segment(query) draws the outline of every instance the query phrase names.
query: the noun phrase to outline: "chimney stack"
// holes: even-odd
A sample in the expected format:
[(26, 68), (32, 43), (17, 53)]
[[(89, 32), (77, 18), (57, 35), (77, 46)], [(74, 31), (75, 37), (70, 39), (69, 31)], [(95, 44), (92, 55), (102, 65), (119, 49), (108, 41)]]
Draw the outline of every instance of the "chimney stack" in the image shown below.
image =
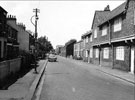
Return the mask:
[(110, 6), (108, 4), (104, 9), (104, 11), (110, 11)]
[(24, 24), (23, 23), (19, 23), (17, 24), (21, 29), (25, 30), (26, 28)]
[(7, 19), (6, 17), (7, 21), (7, 22), (16, 24), (16, 16), (11, 15), (7, 15)]

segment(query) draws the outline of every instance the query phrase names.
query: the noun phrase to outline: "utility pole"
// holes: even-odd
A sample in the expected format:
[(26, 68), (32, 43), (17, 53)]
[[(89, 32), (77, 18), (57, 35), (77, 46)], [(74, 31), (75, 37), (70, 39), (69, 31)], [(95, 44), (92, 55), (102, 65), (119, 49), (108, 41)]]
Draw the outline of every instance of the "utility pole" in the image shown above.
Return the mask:
[(41, 12), (38, 10), (40, 9), (35, 8), (37, 9), (33, 9), (33, 12), (35, 12), (35, 15), (31, 17), (35, 17), (35, 23), (34, 25), (31, 19), (32, 24), (35, 26), (35, 67), (34, 65), (35, 69), (35, 72), (38, 73), (37, 70), (36, 66), (37, 67), (36, 63), (38, 51), (37, 44), (37, 35), (38, 37), (37, 28), (37, 20), (39, 19), (37, 13)]
[(35, 8), (37, 9), (33, 9), (33, 12), (35, 12), (35, 38), (37, 43), (37, 35), (38, 37), (37, 28), (37, 20), (39, 19), (37, 13), (41, 12), (38, 10), (40, 9)]

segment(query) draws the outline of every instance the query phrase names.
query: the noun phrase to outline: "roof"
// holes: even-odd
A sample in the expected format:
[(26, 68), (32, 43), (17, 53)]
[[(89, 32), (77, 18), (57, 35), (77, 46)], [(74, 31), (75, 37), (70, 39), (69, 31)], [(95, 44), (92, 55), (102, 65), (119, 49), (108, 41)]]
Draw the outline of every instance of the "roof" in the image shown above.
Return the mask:
[(0, 12), (1, 10), (6, 13), (8, 12), (0, 6)]
[(82, 40), (78, 40), (80, 41), (76, 42), (76, 44), (83, 42)]
[(18, 31), (15, 27), (8, 23), (7, 24), (7, 25), (18, 32)]
[(103, 21), (100, 21), (102, 22), (98, 25), (101, 25), (108, 21), (121, 14), (121, 13), (125, 11), (126, 3), (128, 2), (125, 2), (123, 3), (119, 6), (113, 10), (112, 10), (108, 16), (107, 14), (107, 18), (106, 16)]
[(82, 34), (82, 38), (84, 38), (89, 35), (92, 34), (92, 31), (89, 31), (84, 34)]
[(110, 11), (95, 11), (94, 17), (93, 20), (91, 29), (93, 29), (95, 19), (97, 18), (98, 20), (97, 19), (97, 24), (98, 26), (101, 22), (102, 21), (106, 19), (107, 19), (108, 15), (109, 13), (110, 15)]
[(66, 46), (76, 42), (76, 40), (74, 39), (72, 39), (68, 41), (65, 45)]

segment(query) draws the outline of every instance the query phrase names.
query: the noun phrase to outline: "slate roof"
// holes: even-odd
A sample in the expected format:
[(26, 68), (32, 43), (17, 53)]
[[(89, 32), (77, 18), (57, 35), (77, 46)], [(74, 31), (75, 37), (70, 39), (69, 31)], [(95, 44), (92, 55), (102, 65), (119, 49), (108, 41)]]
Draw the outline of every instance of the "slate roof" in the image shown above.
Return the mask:
[(97, 11), (99, 10), (95, 11), (94, 17), (93, 20), (91, 29), (93, 29), (94, 21), (97, 16), (98, 21), (97, 19), (97, 25), (98, 25), (103, 21), (107, 19), (109, 14), (110, 14), (111, 11)]
[(109, 14), (103, 19), (99, 25), (101, 25), (108, 21), (112, 19), (120, 14), (125, 11), (126, 3), (128, 2), (125, 2), (123, 3), (119, 6), (110, 12), (110, 14)]
[(83, 38), (93, 33), (91, 32), (93, 31), (90, 31), (86, 32), (86, 33), (82, 35), (82, 39)]
[(65, 43), (65, 46), (67, 46), (71, 44), (76, 42), (76, 39), (72, 39)]
[(0, 6), (0, 11), (7, 13), (7, 11), (3, 8)]

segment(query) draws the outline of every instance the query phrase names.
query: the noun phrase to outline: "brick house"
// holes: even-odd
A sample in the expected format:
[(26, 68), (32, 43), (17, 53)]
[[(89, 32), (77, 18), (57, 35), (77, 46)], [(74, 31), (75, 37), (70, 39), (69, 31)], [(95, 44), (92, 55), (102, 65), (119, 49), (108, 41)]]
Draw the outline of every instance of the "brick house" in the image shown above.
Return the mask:
[(18, 31), (11, 26), (7, 24), (7, 59), (13, 59), (18, 57), (19, 55), (19, 45), (17, 35), (18, 35)]
[(93, 50), (93, 58), (94, 64), (97, 64), (103, 66), (120, 69), (120, 70), (129, 71), (133, 73), (135, 72), (134, 68), (135, 64), (135, 1), (133, 0), (128, 0), (110, 12), (109, 7), (108, 5), (104, 10), (105, 11), (99, 11), (95, 12), (95, 16), (93, 22), (92, 28), (93, 32), (93, 44), (92, 42)]
[(68, 41), (65, 45), (66, 53), (66, 57), (73, 57), (74, 53), (74, 45), (76, 42), (76, 40), (74, 39), (72, 39)]
[(82, 49), (81, 48), (82, 40), (79, 41), (74, 44), (74, 59), (82, 59), (83, 55), (82, 57)]
[(84, 34), (83, 34), (81, 38), (82, 38), (84, 47), (83, 52), (83, 60), (87, 62), (89, 62), (89, 58), (90, 48), (90, 38), (92, 33), (93, 32), (89, 31), (87, 32)]
[(18, 31), (18, 35), (17, 36), (19, 44), (19, 50), (22, 51), (29, 52), (30, 50), (30, 44), (33, 40), (32, 41), (30, 40), (32, 37), (30, 32), (26, 30), (25, 24), (24, 26), (22, 23), (18, 23), (16, 22), (16, 18), (10, 15), (11, 16), (8, 16), (7, 20), (7, 24), (11, 26)]
[(0, 61), (6, 59), (6, 45), (7, 39), (6, 26), (6, 21), (7, 11), (5, 10), (0, 6)]

